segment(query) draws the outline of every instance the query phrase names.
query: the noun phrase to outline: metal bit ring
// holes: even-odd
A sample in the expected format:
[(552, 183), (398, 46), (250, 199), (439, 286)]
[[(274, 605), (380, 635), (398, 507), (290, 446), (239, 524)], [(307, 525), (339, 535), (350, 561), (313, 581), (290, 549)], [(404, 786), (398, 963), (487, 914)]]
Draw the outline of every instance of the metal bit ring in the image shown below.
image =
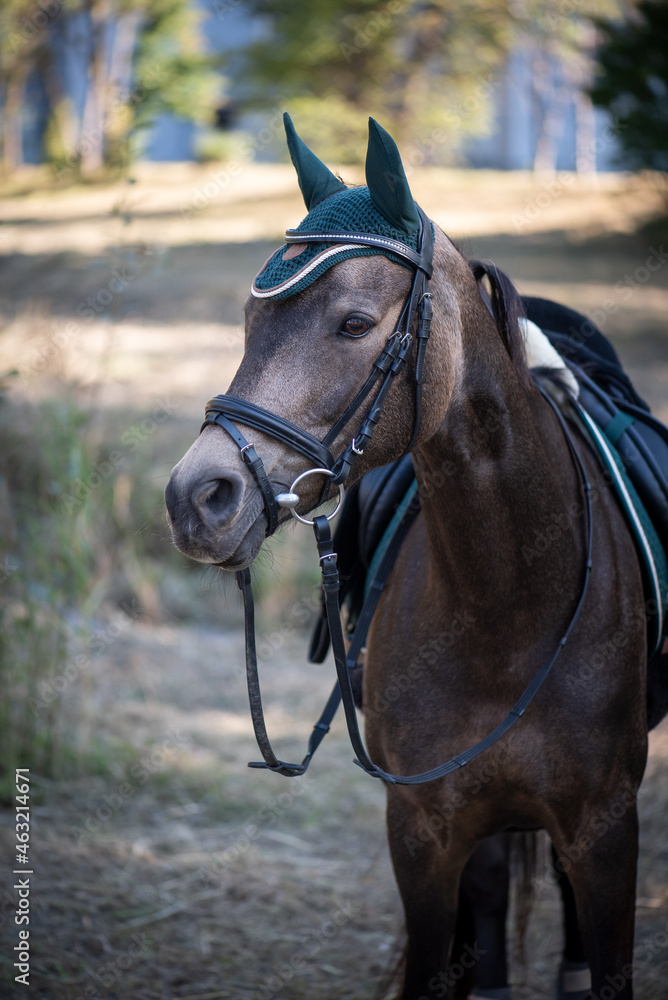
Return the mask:
[[(334, 473), (327, 469), (321, 468), (316, 468), (305, 471), (295, 479), (290, 487), (289, 493), (294, 493), (296, 485), (305, 477), (316, 474), (321, 474), (334, 478)], [(344, 485), (338, 484), (339, 495), (337, 504), (333, 512), (326, 517), (328, 521), (332, 520), (338, 512), (342, 504), (344, 493)], [(309, 525), (313, 525), (314, 521), (298, 514), (295, 508), (291, 507), (290, 512), (296, 519), (302, 523)]]

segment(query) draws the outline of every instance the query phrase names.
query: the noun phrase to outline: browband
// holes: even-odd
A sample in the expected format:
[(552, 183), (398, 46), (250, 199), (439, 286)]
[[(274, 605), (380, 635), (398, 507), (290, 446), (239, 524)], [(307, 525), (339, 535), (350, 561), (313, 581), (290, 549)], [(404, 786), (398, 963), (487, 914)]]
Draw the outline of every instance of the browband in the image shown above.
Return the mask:
[(324, 243), (345, 244), (349, 243), (377, 248), (394, 254), (404, 259), (414, 267), (422, 271), (430, 279), (434, 270), (432, 260), (426, 257), (399, 241), (390, 238), (356, 232), (338, 233), (316, 233), (290, 229), (285, 232), (285, 239), (287, 243)]

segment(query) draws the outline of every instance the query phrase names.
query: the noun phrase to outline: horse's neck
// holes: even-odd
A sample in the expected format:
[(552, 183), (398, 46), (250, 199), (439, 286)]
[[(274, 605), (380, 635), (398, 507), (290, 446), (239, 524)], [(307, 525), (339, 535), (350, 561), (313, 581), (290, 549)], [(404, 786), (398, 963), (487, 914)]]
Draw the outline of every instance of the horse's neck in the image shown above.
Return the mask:
[[(414, 456), (431, 557), (431, 575), (456, 585), (458, 593), (481, 605), (491, 605), (519, 589), (532, 591), (539, 599), (550, 600), (578, 577), (581, 551), (581, 520), (568, 515), (569, 506), (579, 498), (577, 477), (563, 435), (548, 405), (537, 393), (528, 395), (505, 363), (501, 379), (486, 368), (468, 374), (450, 406), (445, 421), (435, 436)], [(559, 533), (558, 548), (542, 559), (543, 538), (554, 539), (555, 531)]]

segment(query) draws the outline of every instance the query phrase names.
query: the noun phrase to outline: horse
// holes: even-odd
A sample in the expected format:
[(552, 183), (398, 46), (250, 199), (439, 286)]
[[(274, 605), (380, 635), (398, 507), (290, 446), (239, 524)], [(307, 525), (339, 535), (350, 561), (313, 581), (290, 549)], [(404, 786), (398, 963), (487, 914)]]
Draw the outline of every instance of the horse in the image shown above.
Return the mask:
[[(364, 187), (348, 188), (301, 141), (287, 118), (288, 143), (309, 214), (257, 276), (245, 307), (245, 353), (227, 394), (208, 414), (202, 432), (173, 471), (165, 495), (175, 545), (191, 558), (243, 576), (269, 533), (289, 519), (295, 502), (305, 516), (337, 487), (411, 452), (422, 510), (407, 530), (369, 628), (363, 683), (367, 751), (355, 747), (367, 770), (385, 782), (387, 836), (405, 916), (407, 941), (401, 1000), (461, 995), (451, 973), (462, 957), (457, 951), (460, 892), (472, 870), (467, 864), (492, 835), (546, 829), (559, 857), (569, 859), (568, 876), (591, 979), (591, 996), (631, 1000), (638, 829), (636, 798), (647, 757), (646, 671), (648, 657), (642, 573), (632, 538), (582, 425), (563, 417), (553, 399), (568, 396), (566, 385), (528, 367), (520, 321), (521, 300), (508, 278), (492, 265), (470, 261), (415, 205), (394, 140), (371, 118)], [(478, 753), (495, 774), (494, 780), (471, 786), (466, 765)], [(602, 649), (607, 665), (585, 684), (572, 684)], [(352, 440), (347, 427), (361, 409), (366, 415)], [(334, 572), (331, 550), (320, 559)]]

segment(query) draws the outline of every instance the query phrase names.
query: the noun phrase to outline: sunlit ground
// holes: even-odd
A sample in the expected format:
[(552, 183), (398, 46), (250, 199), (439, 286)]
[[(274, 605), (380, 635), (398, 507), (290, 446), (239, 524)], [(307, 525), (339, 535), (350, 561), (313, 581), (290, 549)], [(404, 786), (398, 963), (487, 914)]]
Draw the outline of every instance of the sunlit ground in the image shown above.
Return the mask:
[[(354, 766), (341, 725), (327, 739), (304, 787), (245, 769), (255, 755), (240, 674), (243, 642), (240, 632), (140, 621), (130, 625), (97, 661), (94, 676), (73, 682), (68, 696), (85, 699), (85, 733), (102, 734), (113, 749), (102, 776), (41, 787), (33, 834), (35, 861), (33, 983), (29, 995), (50, 1000), (273, 997), (368, 1000), (378, 994), (399, 948), (401, 921), (383, 834), (383, 792)], [(120, 437), (158, 413), (159, 460), (145, 474), (160, 482), (197, 433), (205, 400), (225, 389), (242, 355), (241, 310), (252, 276), (304, 212), (292, 168), (253, 166), (232, 174), (228, 167), (138, 167), (131, 183), (24, 194), (34, 175), (15, 185), (20, 196), (0, 199), (1, 307), (0, 372), (19, 368), (13, 391), (39, 401), (68, 379), (87, 404), (122, 415)], [(637, 387), (664, 420), (668, 420), (668, 274), (661, 232), (641, 229), (661, 201), (652, 180), (615, 175), (590, 179), (440, 170), (409, 175), (421, 206), (471, 255), (494, 259), (524, 293), (552, 297), (593, 316), (617, 347)], [(664, 724), (654, 736), (641, 805), (643, 815), (637, 935), (650, 957), (638, 966), (638, 997), (663, 999), (668, 978), (668, 858), (665, 835), (668, 777), (668, 735)], [(271, 730), (296, 754), (332, 682), (331, 669), (305, 665), (306, 640), (284, 639), (274, 632), (264, 658)], [(518, 1000), (551, 996), (559, 949), (558, 904), (549, 891), (536, 902), (526, 969), (513, 966)], [(294, 557), (289, 542), (276, 556), (276, 579)], [(306, 965), (289, 976), (287, 963), (304, 957), (304, 935), (310, 943)], [(14, 826), (2, 825), (2, 860), (8, 857)], [(0, 918), (0, 934), (13, 940), (13, 924)], [(2, 900), (2, 916), (11, 914), (11, 898)], [(345, 178), (361, 182), (361, 174), (346, 169)]]
[[(176, 391), (196, 401), (223, 390), (239, 359), (241, 308), (251, 278), (280, 240), (285, 228), (298, 222), (305, 213), (291, 167), (251, 165), (232, 175), (225, 166), (176, 165), (139, 165), (130, 182), (0, 199), (0, 252), (4, 255), (0, 289), (4, 326), (0, 357), (27, 370), (26, 381), (38, 392), (36, 374), (57, 368), (87, 384), (104, 382), (102, 401), (143, 398), (150, 403), (158, 376), (161, 391)], [(660, 237), (636, 230), (661, 205), (661, 193), (653, 179), (611, 174), (581, 180), (569, 174), (539, 180), (530, 174), (433, 170), (412, 172), (410, 179), (416, 198), (435, 221), (470, 254), (493, 259), (525, 293), (555, 298), (595, 317), (621, 351), (632, 372), (659, 408), (665, 405), (666, 369), (660, 362), (664, 322), (668, 309), (668, 278)], [(359, 171), (345, 168), (346, 179), (362, 181)], [(645, 385), (649, 365), (657, 385)]]

